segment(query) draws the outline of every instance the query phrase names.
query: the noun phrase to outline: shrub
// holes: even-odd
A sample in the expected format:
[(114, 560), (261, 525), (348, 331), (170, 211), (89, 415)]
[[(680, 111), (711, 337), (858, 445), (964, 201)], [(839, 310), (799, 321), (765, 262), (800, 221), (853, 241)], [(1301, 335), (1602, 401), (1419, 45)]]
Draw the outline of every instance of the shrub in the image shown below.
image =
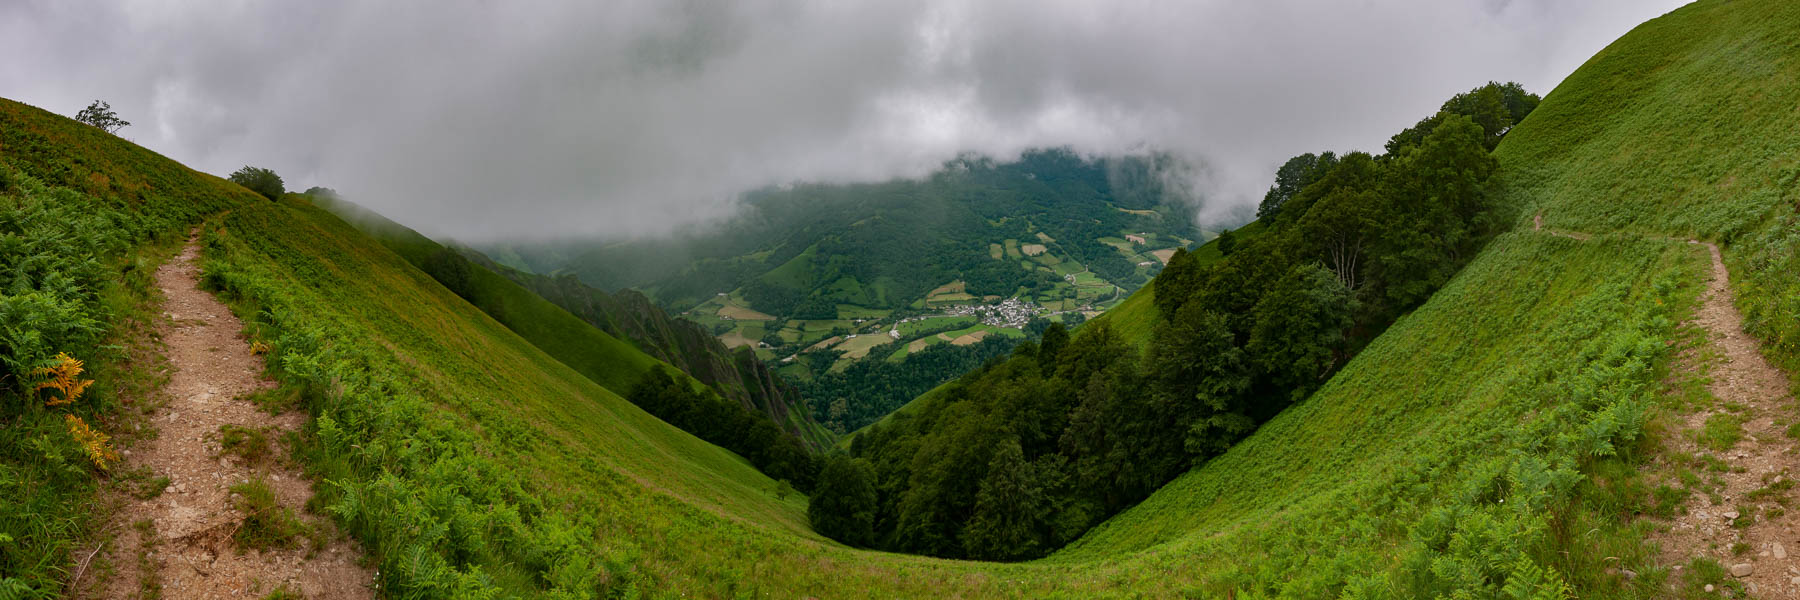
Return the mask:
[(246, 166), (231, 174), (229, 179), (234, 182), (271, 200), (277, 200), (285, 191), (283, 180), (271, 170), (265, 168)]

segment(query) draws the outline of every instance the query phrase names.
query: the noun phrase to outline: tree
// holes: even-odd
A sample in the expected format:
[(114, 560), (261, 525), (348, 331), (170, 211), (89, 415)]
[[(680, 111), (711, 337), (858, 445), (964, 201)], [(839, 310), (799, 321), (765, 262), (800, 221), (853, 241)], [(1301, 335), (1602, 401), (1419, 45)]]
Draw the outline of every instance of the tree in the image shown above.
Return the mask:
[[(1485, 149), (1492, 150), (1511, 129), (1537, 107), (1540, 102), (1539, 96), (1527, 92), (1520, 84), (1512, 82), (1504, 84), (1490, 82), (1486, 85), (1452, 97), (1441, 106), (1440, 113), (1449, 113), (1468, 117), (1481, 127), (1484, 133), (1482, 142)], [(1398, 155), (1404, 148), (1420, 143), (1442, 120), (1438, 114), (1421, 120), (1418, 124), (1393, 136), (1385, 147), (1389, 155)]]
[(1237, 246), (1237, 240), (1235, 232), (1227, 228), (1219, 234), (1216, 242), (1217, 248), (1222, 256), (1228, 256), (1236, 250)]
[(250, 166), (245, 166), (230, 175), (229, 179), (234, 182), (271, 200), (277, 200), (285, 191), (283, 180), (275, 173), (269, 169)]
[(1266, 194), (1257, 211), (1257, 218), (1262, 219), (1280, 213), (1285, 203), (1308, 186), (1322, 177), (1336, 166), (1338, 159), (1334, 153), (1326, 152), (1320, 155), (1309, 153), (1291, 158), (1278, 169), (1275, 183)]
[(1202, 275), (1202, 268), (1195, 260), (1192, 254), (1183, 248), (1178, 248), (1172, 256), (1164, 268), (1152, 282), (1154, 296), (1153, 301), (1159, 312), (1164, 318), (1171, 318), (1177, 309), (1194, 293)]
[(1430, 133), (1395, 157), (1387, 192), (1393, 203), (1382, 219), (1381, 248), (1376, 258), (1386, 297), (1397, 306), (1414, 306), (1444, 284), (1474, 248), (1487, 212), (1486, 187), (1488, 179), (1498, 170), (1498, 163), (1483, 145), (1483, 129), (1467, 116), (1442, 112), (1432, 125)]
[(977, 495), (974, 514), (962, 533), (962, 542), (969, 557), (984, 560), (1015, 560), (1039, 556), (1045, 551), (1049, 504), (1032, 465), (1026, 462), (1019, 441), (1014, 437), (999, 442)]
[(122, 128), (130, 125), (131, 123), (120, 118), (111, 109), (109, 103), (100, 100), (96, 100), (88, 106), (76, 114), (75, 119), (80, 122), (97, 127), (110, 134)]
[(878, 499), (874, 485), (875, 476), (867, 461), (853, 459), (841, 453), (835, 453), (825, 459), (808, 506), (808, 518), (815, 530), (821, 534), (849, 545), (863, 547), (871, 545), (874, 541), (873, 527)]
[(1153, 412), (1144, 416), (1158, 422), (1186, 426), (1165, 428), (1155, 444), (1146, 448), (1142, 462), (1155, 465), (1153, 472), (1160, 477), (1171, 478), (1190, 464), (1183, 452), (1201, 458), (1220, 453), (1249, 431), (1249, 426), (1240, 425), (1248, 418), (1243, 416), (1242, 399), (1251, 382), (1244, 354), (1237, 346), (1225, 318), (1201, 304), (1191, 303), (1184, 306), (1162, 327), (1156, 328), (1144, 366)]
[[(1313, 390), (1337, 364), (1340, 353), (1344, 348), (1345, 332), (1352, 324), (1350, 298), (1347, 290), (1331, 271), (1315, 263), (1296, 265), (1257, 304), (1254, 312), (1255, 324), (1246, 349), (1264, 374), (1280, 389), (1289, 391), (1287, 401), (1300, 400)], [(1276, 406), (1262, 407), (1257, 413), (1272, 414), (1287, 402), (1283, 402)]]

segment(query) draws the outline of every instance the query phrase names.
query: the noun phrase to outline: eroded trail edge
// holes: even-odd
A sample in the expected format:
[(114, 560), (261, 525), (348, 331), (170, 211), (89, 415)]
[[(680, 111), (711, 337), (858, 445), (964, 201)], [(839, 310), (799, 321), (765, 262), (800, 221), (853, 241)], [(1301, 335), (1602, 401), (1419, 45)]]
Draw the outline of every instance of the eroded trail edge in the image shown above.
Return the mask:
[[(157, 284), (166, 298), (159, 330), (173, 373), (166, 388), (168, 403), (148, 416), (158, 435), (129, 448), (122, 470), (145, 468), (168, 482), (156, 492), (126, 498), (113, 525), (118, 536), (109, 553), (116, 572), (99, 592), (106, 598), (153, 597), (195, 599), (262, 597), (283, 588), (312, 600), (372, 598), (372, 574), (356, 564), (360, 552), (319, 517), (303, 509), (312, 492), (310, 485), (287, 459), (282, 434), (300, 429), (306, 415), (292, 411), (272, 417), (247, 397), (274, 384), (260, 379), (261, 363), (241, 334), (243, 324), (218, 300), (198, 288), (197, 242), (191, 238), (181, 253), (156, 271)], [(263, 537), (258, 544), (241, 540), (242, 534), (264, 530), (247, 519), (246, 509), (277, 520), (286, 508), (300, 526), (285, 536)], [(261, 481), (272, 491), (277, 508), (259, 512), (231, 487)], [(226, 430), (232, 432), (229, 452), (225, 447)]]

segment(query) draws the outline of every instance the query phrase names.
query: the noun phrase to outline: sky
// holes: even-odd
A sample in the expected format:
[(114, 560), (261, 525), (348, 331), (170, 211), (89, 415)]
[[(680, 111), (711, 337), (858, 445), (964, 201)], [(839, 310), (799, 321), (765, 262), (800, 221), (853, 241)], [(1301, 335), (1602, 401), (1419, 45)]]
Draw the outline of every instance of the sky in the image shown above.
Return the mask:
[(322, 185), (420, 231), (470, 242), (540, 238), (648, 236), (731, 215), (745, 190), (794, 182), (857, 182), (921, 176), (962, 152), (1009, 158), (1028, 148), (1064, 146), (1095, 156), (1156, 150), (1181, 156), (1202, 224), (1227, 224), (1247, 217), (1285, 158), (1310, 151), (1379, 150), (1388, 136), (1433, 113), (1447, 97), (1493, 80), (1518, 82), (1541, 94), (1630, 28), (1684, 4), (1677, 0), (891, 0), (621, 0), (570, 3), (527, 0), (308, 1), (0, 0), (0, 95), (68, 116), (100, 98), (131, 124), (120, 135), (200, 170), (224, 175), (246, 164), (275, 169), (293, 190)]

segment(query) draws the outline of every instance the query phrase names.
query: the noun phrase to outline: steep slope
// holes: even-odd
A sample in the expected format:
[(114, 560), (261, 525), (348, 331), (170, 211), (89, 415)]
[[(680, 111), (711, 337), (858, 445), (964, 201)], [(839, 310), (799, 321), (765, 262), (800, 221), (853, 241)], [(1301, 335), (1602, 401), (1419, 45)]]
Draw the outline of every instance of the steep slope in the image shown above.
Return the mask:
[(473, 251), (443, 245), (378, 214), (329, 194), (312, 196), (314, 202), (372, 236), (460, 296), (570, 366), (618, 394), (625, 395), (641, 375), (661, 362), (670, 364), (742, 407), (765, 415), (783, 430), (818, 448), (829, 446), (831, 435), (811, 419), (798, 393), (778, 380), (755, 356), (734, 355), (692, 323), (674, 321), (658, 308), (641, 300), (632, 305), (568, 280), (560, 288), (552, 280), (522, 273), (489, 261)]
[[(106, 527), (115, 490), (139, 481), (128, 473), (109, 473), (117, 453), (127, 450), (156, 429), (141, 416), (158, 402), (156, 390), (167, 370), (154, 336), (159, 310), (152, 273), (189, 225), (205, 215), (259, 201), (255, 194), (215, 177), (202, 174), (104, 132), (17, 102), (0, 99), (0, 424), (0, 595), (11, 597), (58, 597), (104, 584), (92, 560), (115, 532)], [(46, 387), (52, 366), (68, 376), (55, 393)]]
[(464, 303), (392, 252), (313, 207), (292, 202), (235, 209), (209, 229), (208, 274), (236, 295), (275, 342), (282, 377), (312, 386), (308, 404), (317, 416), (310, 464), (343, 491), (327, 503), (348, 529), (376, 550), (386, 593), (442, 596), (494, 586), (520, 594), (629, 595), (648, 587), (670, 595), (866, 597), (1438, 597), (1460, 593), (1480, 597), (1670, 597), (1671, 571), (1643, 541), (1652, 526), (1641, 518), (1678, 511), (1638, 472), (1655, 449), (1643, 435), (1662, 413), (1665, 380), (1692, 381), (1673, 365), (1683, 335), (1678, 329), (1710, 275), (1706, 247), (1680, 239), (1689, 233), (1722, 241), (1751, 328), (1777, 365), (1793, 365), (1793, 267), (1793, 134), (1800, 7), (1773, 0), (1692, 5), (1634, 30), (1577, 72), (1501, 144), (1506, 196), (1526, 220), (1541, 210), (1550, 228), (1595, 234), (1585, 241), (1521, 228), (1501, 236), (1431, 300), (1395, 324), (1312, 397), (1274, 419), (1245, 441), (1045, 560), (1014, 564), (971, 563), (858, 551), (819, 539), (805, 527), (800, 501), (736, 460), (639, 412)]
[(691, 321), (675, 318), (633, 289), (610, 294), (589, 286), (572, 276), (550, 277), (521, 271), (492, 262), (470, 249), (470, 259), (511, 280), (617, 338), (632, 340), (644, 352), (671, 364), (746, 407), (762, 413), (815, 448), (829, 447), (834, 436), (814, 420), (799, 390), (774, 372), (747, 347), (729, 349), (706, 329)]

